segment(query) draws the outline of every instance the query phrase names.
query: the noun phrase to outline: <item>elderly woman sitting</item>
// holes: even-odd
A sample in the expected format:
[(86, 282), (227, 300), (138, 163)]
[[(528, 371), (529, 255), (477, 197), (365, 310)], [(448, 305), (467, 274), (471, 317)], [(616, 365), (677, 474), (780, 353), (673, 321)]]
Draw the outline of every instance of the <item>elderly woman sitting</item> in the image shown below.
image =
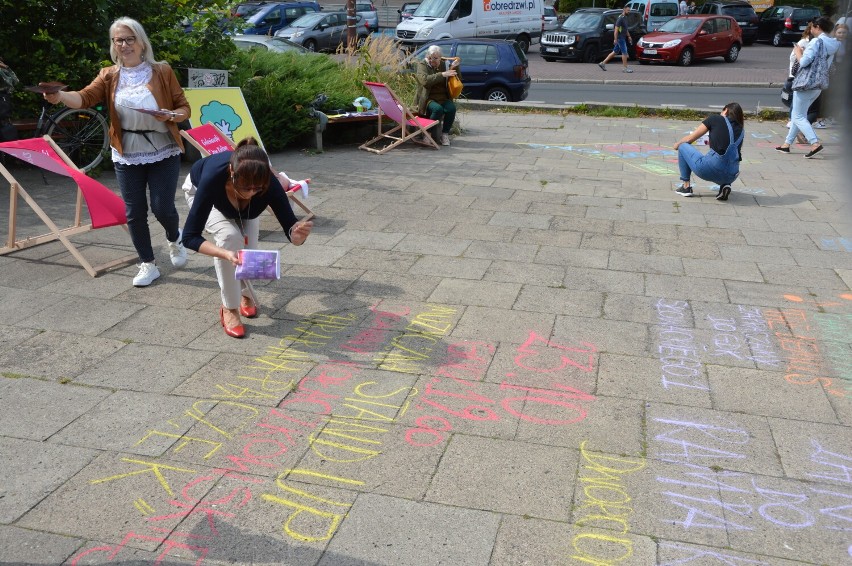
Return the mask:
[(454, 60), (449, 69), (444, 70), (442, 63), (442, 52), (440, 46), (434, 45), (428, 48), (424, 59), (418, 62), (415, 76), (418, 86), (415, 98), (415, 104), (420, 115), (435, 120), (443, 119), (441, 145), (450, 146), (449, 134), (455, 119), (456, 107), (449, 93), (447, 79), (452, 76), (461, 77), (458, 70), (459, 60)]

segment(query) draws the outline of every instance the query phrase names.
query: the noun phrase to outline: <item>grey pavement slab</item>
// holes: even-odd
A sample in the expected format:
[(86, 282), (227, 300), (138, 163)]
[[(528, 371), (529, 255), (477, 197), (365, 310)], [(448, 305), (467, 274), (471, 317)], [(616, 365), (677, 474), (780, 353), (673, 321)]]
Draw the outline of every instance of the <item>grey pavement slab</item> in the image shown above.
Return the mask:
[[(842, 564), (849, 561), (852, 447), (852, 195), (837, 183), (845, 142), (826, 130), (824, 157), (804, 163), (772, 151), (784, 132), (783, 123), (749, 119), (741, 173), (728, 202), (716, 201), (712, 182), (695, 182), (700, 196), (685, 200), (671, 192), (678, 180), (671, 144), (696, 124), (659, 117), (628, 119), (461, 109), (452, 147), (428, 152), (414, 145), (373, 157), (353, 146), (328, 146), (325, 154), (290, 150), (270, 156), (274, 165), (315, 181), (308, 202), (318, 215), (306, 246), (292, 247), (271, 214), (262, 216), (260, 247), (282, 252), (282, 279), (255, 282), (261, 310), (242, 341), (225, 336), (218, 321), (220, 296), (210, 258), (192, 253), (184, 270), (170, 267), (157, 221), (150, 219), (163, 276), (144, 290), (131, 287), (132, 265), (91, 279), (56, 241), (0, 257), (0, 561), (12, 564), (336, 565), (693, 564)], [(61, 223), (73, 221), (73, 184), (19, 168), (13, 171)], [(125, 232), (110, 228), (72, 236), (88, 256), (108, 261), (133, 250)], [(31, 214), (20, 225), (29, 236), (45, 230)], [(107, 170), (98, 179), (114, 190), (115, 174)], [(175, 201), (182, 219), (188, 210), (180, 195)]]

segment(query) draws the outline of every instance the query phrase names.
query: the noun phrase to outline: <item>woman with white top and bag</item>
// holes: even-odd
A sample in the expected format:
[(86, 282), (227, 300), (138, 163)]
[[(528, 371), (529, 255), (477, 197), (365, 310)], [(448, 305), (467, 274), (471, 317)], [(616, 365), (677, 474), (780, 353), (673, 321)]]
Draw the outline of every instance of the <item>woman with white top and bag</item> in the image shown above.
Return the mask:
[(839, 46), (838, 42), (827, 34), (833, 29), (833, 24), (828, 17), (820, 17), (813, 23), (812, 32), (814, 37), (803, 50), (798, 44), (794, 47), (794, 53), (800, 67), (793, 82), (793, 95), (790, 127), (784, 143), (774, 149), (783, 153), (790, 153), (790, 147), (799, 132), (803, 134), (811, 147), (805, 158), (812, 158), (823, 149), (808, 118), (808, 109), (828, 85), (828, 69)]

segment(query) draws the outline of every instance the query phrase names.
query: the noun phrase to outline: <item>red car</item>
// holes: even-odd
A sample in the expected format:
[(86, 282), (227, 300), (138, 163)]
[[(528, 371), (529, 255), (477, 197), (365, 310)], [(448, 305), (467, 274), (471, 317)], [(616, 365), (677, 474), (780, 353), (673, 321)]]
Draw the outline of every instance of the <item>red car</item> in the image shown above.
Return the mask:
[(657, 31), (646, 34), (638, 42), (636, 48), (636, 56), (640, 63), (661, 62), (675, 63), (688, 67), (694, 60), (715, 57), (723, 57), (729, 63), (736, 61), (742, 46), (742, 30), (733, 17), (720, 15), (688, 15), (675, 17), (667, 22)]

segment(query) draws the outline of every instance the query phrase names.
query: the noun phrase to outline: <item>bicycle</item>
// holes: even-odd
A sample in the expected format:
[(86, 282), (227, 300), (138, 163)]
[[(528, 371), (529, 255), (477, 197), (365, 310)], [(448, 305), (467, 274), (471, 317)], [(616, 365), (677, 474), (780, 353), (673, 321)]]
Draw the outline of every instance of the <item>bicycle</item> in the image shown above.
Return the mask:
[(74, 163), (80, 169), (87, 172), (99, 165), (109, 147), (109, 133), (107, 120), (102, 113), (103, 107), (73, 109), (65, 108), (53, 113), (48, 111), (49, 103), (43, 100), (41, 111), (33, 138), (48, 134)]
[[(50, 104), (42, 98), (40, 112), (32, 138), (49, 135), (78, 168), (85, 172), (90, 171), (101, 163), (109, 146), (109, 130), (108, 123), (103, 113), (103, 105), (92, 108), (71, 109), (66, 107), (53, 112), (49, 110)], [(48, 84), (43, 84), (38, 87), (25, 87), (25, 89), (41, 95)]]

